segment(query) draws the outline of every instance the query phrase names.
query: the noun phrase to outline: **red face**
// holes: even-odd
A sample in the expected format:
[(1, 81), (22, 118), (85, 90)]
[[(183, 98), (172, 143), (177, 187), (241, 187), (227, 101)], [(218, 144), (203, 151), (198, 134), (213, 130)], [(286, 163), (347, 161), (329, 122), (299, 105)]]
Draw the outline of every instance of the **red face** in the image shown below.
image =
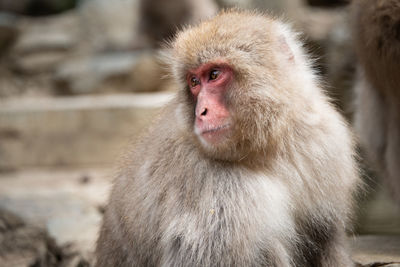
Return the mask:
[(196, 103), (195, 114), (195, 133), (200, 137), (201, 141), (214, 145), (217, 144), (230, 135), (232, 126), (231, 118), (228, 110), (226, 106), (226, 93), (230, 83), (233, 79), (233, 70), (225, 63), (208, 63), (189, 71), (187, 77), (187, 81), (193, 97)]

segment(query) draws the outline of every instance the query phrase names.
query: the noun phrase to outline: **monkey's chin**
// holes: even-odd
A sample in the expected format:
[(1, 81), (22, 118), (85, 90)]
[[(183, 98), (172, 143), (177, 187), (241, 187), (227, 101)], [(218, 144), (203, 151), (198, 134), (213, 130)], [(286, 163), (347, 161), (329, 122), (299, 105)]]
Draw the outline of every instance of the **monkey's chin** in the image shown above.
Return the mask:
[(203, 129), (195, 128), (195, 132), (198, 137), (203, 145), (207, 147), (210, 146), (214, 147), (223, 144), (231, 135), (231, 124), (228, 123), (223, 125), (207, 129)]

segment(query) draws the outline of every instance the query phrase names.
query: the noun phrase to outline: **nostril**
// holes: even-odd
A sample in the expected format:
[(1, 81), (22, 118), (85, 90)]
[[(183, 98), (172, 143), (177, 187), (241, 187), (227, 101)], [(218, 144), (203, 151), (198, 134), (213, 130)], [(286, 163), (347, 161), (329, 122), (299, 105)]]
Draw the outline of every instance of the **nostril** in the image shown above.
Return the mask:
[(204, 109), (201, 114), (201, 116), (205, 116), (206, 115), (208, 110), (206, 109), (208, 108), (204, 108)]

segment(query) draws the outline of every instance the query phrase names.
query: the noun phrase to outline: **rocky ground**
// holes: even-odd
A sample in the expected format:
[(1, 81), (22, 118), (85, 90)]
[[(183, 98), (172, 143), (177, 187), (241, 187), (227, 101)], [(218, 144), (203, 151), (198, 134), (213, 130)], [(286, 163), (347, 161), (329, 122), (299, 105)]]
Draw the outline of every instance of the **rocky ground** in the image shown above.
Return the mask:
[(0, 183), (0, 252), (0, 266), (90, 266), (96, 238), (104, 206), (106, 202), (112, 175), (108, 170), (83, 170), (75, 171), (57, 170), (33, 170), (11, 173), (1, 176)]

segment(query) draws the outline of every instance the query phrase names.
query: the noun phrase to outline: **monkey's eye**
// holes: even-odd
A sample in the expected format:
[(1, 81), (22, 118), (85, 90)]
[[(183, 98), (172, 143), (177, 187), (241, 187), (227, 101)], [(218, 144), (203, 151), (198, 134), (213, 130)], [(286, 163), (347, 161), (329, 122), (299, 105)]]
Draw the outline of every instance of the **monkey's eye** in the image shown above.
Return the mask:
[(190, 86), (193, 87), (194, 87), (200, 84), (199, 78), (198, 80), (196, 77), (191, 77), (190, 80)]
[(217, 79), (220, 73), (220, 71), (218, 70), (212, 70), (209, 75), (209, 80), (213, 80)]

